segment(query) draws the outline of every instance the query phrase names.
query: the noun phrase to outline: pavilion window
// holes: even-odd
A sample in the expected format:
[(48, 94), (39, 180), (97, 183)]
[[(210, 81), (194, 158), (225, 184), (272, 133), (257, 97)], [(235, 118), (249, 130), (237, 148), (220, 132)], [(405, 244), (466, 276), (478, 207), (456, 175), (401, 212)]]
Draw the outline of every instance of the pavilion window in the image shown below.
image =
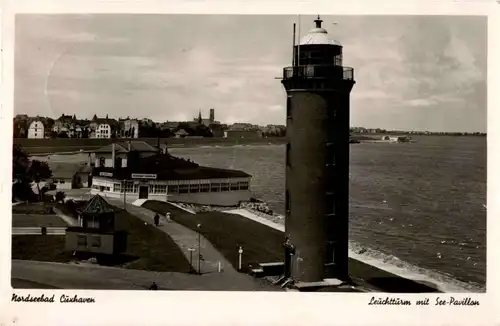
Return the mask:
[(131, 182), (126, 182), (125, 185), (125, 190), (127, 193), (131, 193), (135, 192), (135, 187), (133, 183)]
[(114, 183), (114, 190), (112, 191), (117, 192), (121, 192), (121, 184), (119, 183)]
[(248, 190), (249, 188), (249, 182), (245, 181), (243, 182), (239, 182), (239, 189), (242, 190)]
[(168, 193), (177, 193), (179, 192), (179, 188), (178, 185), (168, 185)]
[(239, 190), (239, 186), (238, 182), (231, 182), (230, 186), (230, 190)]
[(211, 192), (220, 192), (221, 190), (221, 184), (219, 183), (212, 183), (211, 186)]
[(229, 183), (222, 183), (221, 187), (221, 191), (229, 191), (230, 187)]
[(201, 184), (200, 187), (200, 192), (210, 192), (210, 184)]
[(200, 185), (198, 184), (190, 184), (189, 192), (192, 193), (196, 193), (200, 192)]
[(179, 185), (179, 193), (183, 194), (184, 193), (189, 193), (189, 184), (182, 184), (184, 185)]
[(155, 188), (155, 193), (162, 194), (166, 193), (167, 191), (167, 186), (165, 185), (156, 185)]

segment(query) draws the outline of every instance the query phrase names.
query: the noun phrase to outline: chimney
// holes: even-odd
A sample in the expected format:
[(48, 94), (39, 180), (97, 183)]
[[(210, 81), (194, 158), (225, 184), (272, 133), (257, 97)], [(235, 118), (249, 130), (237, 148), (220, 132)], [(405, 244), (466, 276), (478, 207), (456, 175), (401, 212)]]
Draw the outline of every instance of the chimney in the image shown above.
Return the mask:
[(112, 146), (112, 166), (114, 169), (115, 165), (115, 143), (113, 143)]

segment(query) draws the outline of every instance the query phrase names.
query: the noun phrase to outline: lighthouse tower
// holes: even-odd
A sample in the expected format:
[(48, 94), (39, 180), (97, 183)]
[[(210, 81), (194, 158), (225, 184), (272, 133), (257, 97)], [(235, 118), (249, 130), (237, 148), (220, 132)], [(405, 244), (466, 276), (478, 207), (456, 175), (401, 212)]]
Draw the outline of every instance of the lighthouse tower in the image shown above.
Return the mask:
[(282, 81), (287, 93), (286, 113), (287, 117), (286, 175), (286, 220), (285, 227), (286, 237), (285, 271), (294, 281), (306, 283), (322, 281), (326, 278), (348, 279), (348, 218), (350, 114), (350, 93), (355, 83), (353, 68), (342, 66), (342, 47), (339, 42), (329, 38), (326, 30), (322, 26), (322, 21), (319, 16), (315, 21), (316, 26), (295, 45), (292, 66), (285, 67)]

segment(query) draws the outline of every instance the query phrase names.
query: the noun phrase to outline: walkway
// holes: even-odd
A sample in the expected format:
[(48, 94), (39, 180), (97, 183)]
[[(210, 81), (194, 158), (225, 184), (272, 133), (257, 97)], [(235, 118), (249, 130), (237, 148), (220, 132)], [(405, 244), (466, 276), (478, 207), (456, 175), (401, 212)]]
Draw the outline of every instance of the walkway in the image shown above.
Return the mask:
[(58, 208), (54, 207), (53, 209), (55, 214), (62, 219), (70, 226), (78, 226), (78, 222), (76, 218), (65, 214), (60, 210)]
[[(199, 234), (173, 221), (167, 222), (162, 218), (158, 228), (169, 235), (185, 255), (188, 261), (190, 260), (190, 253), (189, 248), (198, 249), (198, 238)], [(201, 263), (201, 273), (210, 273), (217, 272), (219, 262), (221, 262), (224, 274), (241, 275), (241, 273), (237, 272), (218, 250), (214, 248), (212, 244), (202, 236), (200, 236), (200, 242), (201, 252), (203, 259)], [(142, 207), (135, 206), (127, 202), (126, 208), (128, 212), (150, 224), (154, 224), (154, 220), (155, 212)], [(121, 200), (106, 198), (109, 203), (118, 207), (123, 208), (123, 203)], [(193, 257), (192, 266), (194, 270), (198, 270), (197, 251), (193, 251)]]
[(201, 275), (167, 272), (158, 272), (110, 267), (88, 264), (69, 264), (20, 260), (12, 260), (11, 277), (12, 279), (29, 281), (42, 284), (44, 288), (52, 286), (63, 289), (69, 289), (144, 290), (148, 289), (153, 281), (157, 284), (160, 290), (192, 290), (215, 291), (282, 291), (279, 287), (274, 286), (263, 280), (256, 280), (245, 274), (240, 274), (230, 279), (223, 273), (214, 273)]

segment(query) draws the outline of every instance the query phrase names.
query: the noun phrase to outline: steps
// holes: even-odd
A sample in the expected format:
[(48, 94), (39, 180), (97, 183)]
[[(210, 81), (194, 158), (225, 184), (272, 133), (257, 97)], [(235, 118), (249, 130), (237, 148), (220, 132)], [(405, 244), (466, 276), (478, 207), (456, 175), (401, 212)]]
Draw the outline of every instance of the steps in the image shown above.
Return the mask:
[(136, 200), (132, 203), (132, 205), (141, 207), (148, 199), (138, 199)]

